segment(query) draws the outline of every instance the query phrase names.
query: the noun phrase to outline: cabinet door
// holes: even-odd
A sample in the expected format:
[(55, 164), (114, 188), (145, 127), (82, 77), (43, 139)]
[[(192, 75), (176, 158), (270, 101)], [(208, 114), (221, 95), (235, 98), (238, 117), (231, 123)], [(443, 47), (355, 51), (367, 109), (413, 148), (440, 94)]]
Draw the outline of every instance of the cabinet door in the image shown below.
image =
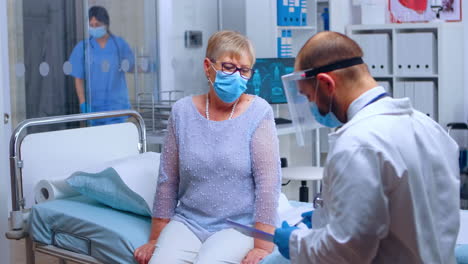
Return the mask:
[(415, 76), (437, 74), (435, 59), (436, 49), (437, 46), (434, 32), (417, 32), (415, 33), (397, 33), (396, 40), (396, 52), (397, 74), (408, 76), (409, 75), (417, 75)]
[(435, 111), (435, 87), (434, 82), (430, 81), (419, 81), (415, 83), (414, 88), (415, 104), (415, 108), (418, 110), (436, 120)]

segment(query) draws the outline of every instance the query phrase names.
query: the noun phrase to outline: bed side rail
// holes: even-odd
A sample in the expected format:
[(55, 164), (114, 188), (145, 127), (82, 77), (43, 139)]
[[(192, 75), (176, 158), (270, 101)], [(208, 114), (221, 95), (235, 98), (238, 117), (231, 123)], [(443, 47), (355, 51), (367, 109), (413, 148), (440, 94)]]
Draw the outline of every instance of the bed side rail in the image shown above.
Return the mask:
[(146, 152), (146, 130), (143, 118), (139, 113), (133, 110), (117, 110), (119, 111), (96, 112), (92, 113), (78, 114), (59, 116), (48, 117), (28, 119), (21, 122), (14, 130), (10, 139), (10, 144), (9, 148), (10, 154), (11, 191), (12, 207), (12, 212), (10, 212), (10, 219), (11, 231), (6, 234), (7, 238), (14, 239), (19, 239), (24, 237), (23, 226), (23, 220), (24, 200), (22, 184), (23, 182), (22, 173), (21, 169), (23, 165), (20, 158), (20, 151), (21, 143), (27, 134), (25, 130), (29, 127), (83, 121), (105, 118), (128, 116), (133, 117), (136, 122), (135, 124), (138, 130), (139, 138), (139, 143), (138, 148), (141, 153)]

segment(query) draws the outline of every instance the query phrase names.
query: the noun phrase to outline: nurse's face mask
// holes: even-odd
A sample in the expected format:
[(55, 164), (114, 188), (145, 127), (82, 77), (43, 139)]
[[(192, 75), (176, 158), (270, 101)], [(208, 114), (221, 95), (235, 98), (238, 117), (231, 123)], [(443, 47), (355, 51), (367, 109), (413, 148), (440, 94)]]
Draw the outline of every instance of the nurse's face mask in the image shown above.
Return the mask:
[(89, 33), (91, 37), (96, 38), (100, 38), (104, 36), (107, 32), (106, 26), (95, 27), (91, 27), (90, 25), (89, 29)]
[(338, 61), (327, 65), (296, 72), (282, 76), (283, 85), (288, 102), (288, 106), (296, 131), (296, 138), (299, 145), (304, 145), (304, 137), (307, 131), (325, 126), (328, 127), (336, 127), (342, 124), (341, 123), (332, 112), (333, 95), (330, 96), (328, 113), (321, 114), (316, 103), (313, 101), (316, 101), (318, 97), (318, 89), (320, 89), (319, 81), (317, 80), (315, 84), (315, 96), (312, 102), (309, 102), (309, 98), (302, 94), (299, 85), (299, 83), (305, 80), (310, 80), (316, 77), (319, 73), (325, 73), (340, 69), (341, 69), (364, 63), (361, 57), (354, 58)]
[(95, 18), (96, 17), (91, 17), (89, 21), (89, 27), (88, 31), (90, 36), (94, 38), (100, 38), (106, 35), (107, 31), (107, 26), (103, 23)]

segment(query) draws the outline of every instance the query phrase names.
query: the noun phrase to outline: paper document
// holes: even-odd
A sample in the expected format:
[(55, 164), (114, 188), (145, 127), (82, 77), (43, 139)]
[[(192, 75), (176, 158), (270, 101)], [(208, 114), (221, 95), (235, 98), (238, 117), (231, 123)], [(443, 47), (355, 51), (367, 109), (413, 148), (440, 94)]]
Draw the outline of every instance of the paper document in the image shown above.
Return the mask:
[(287, 221), (287, 222), (290, 226), (294, 225), (299, 227), (300, 228), (307, 228), (307, 226), (303, 225), (298, 225), (299, 221), (303, 220), (301, 214), (310, 211), (314, 209), (310, 206), (301, 206), (299, 207), (291, 207), (290, 209), (286, 210), (283, 212), (281, 212), (280, 216), (281, 222), (283, 221)]
[(228, 224), (238, 231), (245, 235), (267, 241), (272, 242), (273, 242), (273, 237), (275, 237), (271, 234), (258, 229), (235, 222), (227, 218), (226, 223)]

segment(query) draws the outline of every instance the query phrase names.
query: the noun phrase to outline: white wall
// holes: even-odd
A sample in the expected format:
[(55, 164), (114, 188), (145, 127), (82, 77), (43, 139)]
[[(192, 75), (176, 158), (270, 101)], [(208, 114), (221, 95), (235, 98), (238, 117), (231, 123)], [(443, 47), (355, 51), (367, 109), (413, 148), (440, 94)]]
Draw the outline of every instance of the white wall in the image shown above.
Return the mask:
[(10, 124), (4, 124), (3, 117), (5, 112), (9, 113), (10, 106), (8, 93), (9, 85), (8, 41), (7, 18), (7, 4), (6, 0), (0, 0), (0, 118), (0, 198), (0, 254), (2, 263), (11, 263), (10, 242), (6, 239), (4, 235), (8, 228), (8, 214), (10, 206), (10, 185), (8, 164), (8, 136), (10, 133)]
[[(176, 1), (159, 1), (158, 11), (159, 17), (159, 38), (158, 38), (160, 50), (161, 91), (179, 90), (183, 90), (186, 95), (199, 94), (207, 91), (208, 86), (203, 69), (203, 60), (205, 56), (206, 45), (210, 36), (218, 30), (217, 0), (201, 0), (197, 1), (189, 0), (180, 0)], [(201, 30), (203, 35), (203, 46), (200, 48), (185, 48), (184, 43), (184, 32), (187, 30)]]
[(342, 33), (345, 33), (345, 28), (347, 25), (352, 23), (353, 11), (352, 5), (352, 1), (346, 0), (345, 1), (341, 0), (329, 0), (330, 20), (330, 30)]

